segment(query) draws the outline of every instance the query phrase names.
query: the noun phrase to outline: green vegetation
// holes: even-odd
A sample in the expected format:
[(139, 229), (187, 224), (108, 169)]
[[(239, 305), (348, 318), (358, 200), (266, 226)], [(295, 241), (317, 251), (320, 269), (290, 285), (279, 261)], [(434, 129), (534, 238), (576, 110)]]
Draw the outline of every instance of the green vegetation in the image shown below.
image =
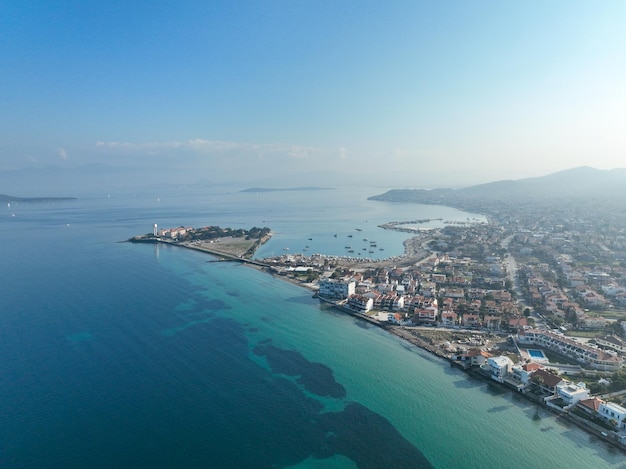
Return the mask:
[(242, 238), (243, 236), (246, 240), (255, 239), (261, 239), (270, 233), (270, 229), (266, 227), (262, 228), (254, 227), (249, 230), (242, 229), (222, 228), (215, 226), (210, 226), (187, 231), (184, 235), (179, 235), (178, 241), (210, 240), (225, 237)]
[(604, 335), (602, 331), (595, 331), (575, 330), (569, 330), (564, 334), (567, 336), (585, 338), (595, 338)]
[(562, 355), (547, 349), (541, 349), (551, 363), (556, 363), (574, 365), (581, 365), (573, 359), (566, 356)]
[(603, 393), (619, 391), (625, 389), (626, 389), (626, 370), (621, 370), (611, 374), (606, 375), (611, 382), (608, 384), (601, 384), (597, 382), (590, 384), (589, 388), (592, 394), (596, 394)]

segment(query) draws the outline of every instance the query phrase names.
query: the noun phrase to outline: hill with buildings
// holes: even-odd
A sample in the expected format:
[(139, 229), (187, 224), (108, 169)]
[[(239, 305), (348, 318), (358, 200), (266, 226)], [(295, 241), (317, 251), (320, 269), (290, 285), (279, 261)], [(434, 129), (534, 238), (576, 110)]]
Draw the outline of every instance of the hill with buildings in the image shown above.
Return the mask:
[(548, 206), (561, 207), (574, 205), (581, 209), (597, 207), (599, 203), (608, 208), (622, 210), (622, 202), (626, 196), (626, 169), (602, 170), (589, 167), (580, 167), (562, 171), (541, 177), (499, 181), (458, 189), (435, 189), (431, 190), (413, 189), (394, 189), (382, 194), (373, 196), (368, 199), (382, 201), (446, 205), (486, 213), (492, 213), (502, 208), (514, 208), (522, 204), (531, 204), (537, 206)]

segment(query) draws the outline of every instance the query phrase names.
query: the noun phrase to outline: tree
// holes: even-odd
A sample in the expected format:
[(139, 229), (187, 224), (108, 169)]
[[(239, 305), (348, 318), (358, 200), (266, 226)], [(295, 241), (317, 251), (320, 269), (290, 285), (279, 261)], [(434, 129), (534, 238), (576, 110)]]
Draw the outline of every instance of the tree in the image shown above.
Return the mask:
[(532, 377), (531, 378), (531, 382), (537, 387), (541, 387), (544, 383), (544, 381), (543, 376), (534, 373)]
[(566, 320), (574, 327), (578, 326), (579, 320), (575, 310), (571, 309), (569, 309), (566, 314)]
[(625, 334), (625, 332), (622, 326), (622, 319), (620, 318), (615, 321), (608, 324), (607, 324), (606, 328), (608, 333), (613, 334), (619, 337), (624, 338)]
[(530, 308), (525, 308), (523, 313), (526, 318), (530, 317), (531, 313), (531, 312)]

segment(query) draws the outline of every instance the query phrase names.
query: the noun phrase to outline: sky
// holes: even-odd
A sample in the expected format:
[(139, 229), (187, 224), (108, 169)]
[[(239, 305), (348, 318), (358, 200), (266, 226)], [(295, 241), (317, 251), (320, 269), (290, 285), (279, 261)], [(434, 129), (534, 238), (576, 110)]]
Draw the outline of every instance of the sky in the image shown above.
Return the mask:
[(0, 0), (0, 170), (98, 165), (183, 171), (199, 179), (260, 181), (279, 176), (291, 187), (304, 179), (309, 186), (329, 172), (351, 180), (409, 187), (458, 185), (535, 176), (584, 165), (607, 169), (626, 166), (626, 2), (619, 1), (393, 1), (290, 0), (226, 1), (44, 1)]

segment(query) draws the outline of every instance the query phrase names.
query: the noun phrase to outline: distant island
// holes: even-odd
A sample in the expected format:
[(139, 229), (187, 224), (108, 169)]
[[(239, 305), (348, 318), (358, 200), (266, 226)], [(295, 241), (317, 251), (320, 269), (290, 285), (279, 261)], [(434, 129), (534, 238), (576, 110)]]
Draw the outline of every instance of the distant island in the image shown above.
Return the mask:
[(78, 200), (74, 197), (17, 197), (9, 195), (4, 194), (0, 194), (0, 202), (11, 203), (32, 203), (51, 202), (73, 200)]
[(311, 186), (307, 186), (305, 187), (281, 188), (261, 188), (255, 187), (242, 190), (239, 192), (270, 192), (291, 191), (319, 191), (332, 190), (332, 188), (319, 187)]

